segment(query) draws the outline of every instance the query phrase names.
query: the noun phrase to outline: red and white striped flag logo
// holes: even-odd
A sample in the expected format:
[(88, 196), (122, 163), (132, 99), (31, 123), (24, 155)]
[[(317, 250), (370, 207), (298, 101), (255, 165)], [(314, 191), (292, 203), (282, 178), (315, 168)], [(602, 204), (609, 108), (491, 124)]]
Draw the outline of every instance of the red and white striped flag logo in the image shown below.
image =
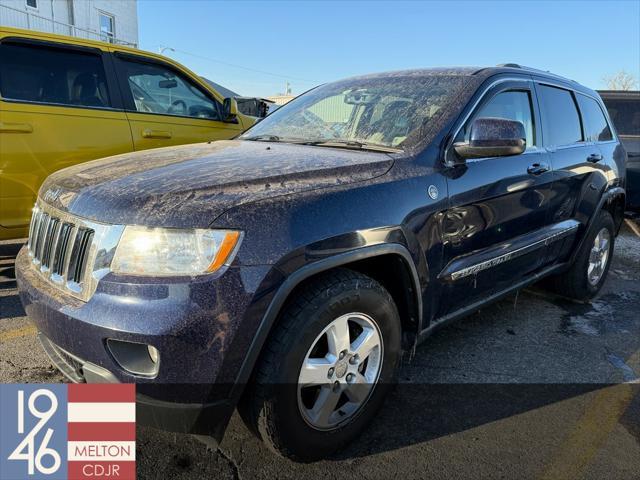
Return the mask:
[(135, 384), (130, 384), (70, 384), (68, 388), (68, 479), (106, 479), (115, 478), (124, 480), (135, 479), (136, 474), (135, 461), (136, 440), (135, 419)]

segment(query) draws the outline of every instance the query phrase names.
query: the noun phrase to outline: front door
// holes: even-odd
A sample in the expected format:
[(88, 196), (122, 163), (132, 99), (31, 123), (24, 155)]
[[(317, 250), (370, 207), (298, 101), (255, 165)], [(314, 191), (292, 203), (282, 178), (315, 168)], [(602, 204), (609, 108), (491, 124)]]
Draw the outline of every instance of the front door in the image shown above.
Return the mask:
[(232, 138), (242, 132), (242, 125), (238, 123), (222, 122), (222, 106), (218, 101), (186, 75), (168, 64), (148, 60), (143, 57), (116, 53), (115, 57), (121, 88), (136, 150)]
[[(522, 79), (499, 82), (485, 93), (477, 107), (456, 135), (455, 141), (468, 140), (470, 126), (474, 119), (484, 117), (501, 118), (523, 122), (526, 134), (526, 151), (521, 155), (467, 160), (466, 165), (453, 167), (447, 176), (449, 199), (449, 207), (443, 218), (444, 268), (439, 275), (442, 299), (437, 316), (441, 318), (454, 313), (512, 285), (543, 265), (537, 246), (543, 247), (549, 224), (549, 201), (553, 179), (547, 153), (542, 149), (539, 131), (539, 118), (532, 82)], [(450, 148), (447, 155), (456, 155)]]

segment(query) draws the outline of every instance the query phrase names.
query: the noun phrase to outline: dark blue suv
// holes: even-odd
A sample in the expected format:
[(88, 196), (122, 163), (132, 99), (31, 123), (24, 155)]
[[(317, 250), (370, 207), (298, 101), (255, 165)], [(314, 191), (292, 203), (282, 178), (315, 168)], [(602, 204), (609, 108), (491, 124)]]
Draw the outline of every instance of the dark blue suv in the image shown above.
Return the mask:
[[(575, 82), (537, 70), (510, 64), (498, 67), (412, 70), (357, 77), (317, 87), (276, 111), (235, 140), (144, 151), (91, 162), (54, 173), (43, 185), (34, 211), (29, 242), (16, 259), (20, 296), (52, 361), (74, 382), (137, 382), (140, 422), (220, 440), (236, 406), (249, 427), (274, 450), (297, 460), (312, 460), (329, 454), (354, 437), (371, 421), (391, 386), (402, 355), (440, 327), (514, 291), (542, 279), (560, 294), (584, 301), (594, 296), (605, 281), (625, 203), (625, 153), (597, 93)], [(234, 106), (228, 103), (226, 115), (233, 118)]]

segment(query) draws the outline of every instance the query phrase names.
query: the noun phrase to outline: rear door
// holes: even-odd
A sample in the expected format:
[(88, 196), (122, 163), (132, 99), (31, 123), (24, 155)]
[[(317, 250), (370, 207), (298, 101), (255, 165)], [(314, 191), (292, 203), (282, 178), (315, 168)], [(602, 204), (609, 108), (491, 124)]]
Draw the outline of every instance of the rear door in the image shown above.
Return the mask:
[[(520, 155), (467, 160), (466, 164), (455, 168), (447, 179), (450, 203), (443, 220), (444, 252), (445, 267), (439, 275), (442, 289), (439, 317), (445, 317), (493, 294), (511, 286), (542, 266), (544, 256), (539, 253), (549, 232), (549, 202), (552, 185), (552, 174), (547, 154), (542, 147), (534, 89), (530, 79), (500, 81), (486, 92), (455, 137), (453, 141), (467, 141), (471, 123), (477, 118), (494, 117), (520, 121), (524, 124), (526, 133), (526, 151)], [(448, 155), (456, 154), (449, 149)]]
[[(611, 92), (603, 93), (602, 98), (611, 119), (615, 127), (617, 134), (627, 153), (627, 172), (626, 191), (627, 207), (640, 213), (640, 92), (631, 92), (621, 91), (616, 93)], [(607, 148), (611, 148), (610, 144)]]
[(121, 107), (119, 92), (104, 52), (97, 48), (14, 37), (5, 37), (0, 42), (0, 224), (3, 230), (0, 234), (8, 239), (26, 235), (31, 212), (39, 187), (47, 176), (57, 170), (86, 161), (133, 150), (131, 134), (125, 114)]
[[(587, 119), (580, 115), (579, 101), (583, 101), (581, 94), (561, 86), (538, 82), (536, 86), (541, 113), (545, 148), (549, 153), (549, 157), (554, 170), (554, 183), (551, 204), (552, 223), (570, 220), (575, 221), (584, 227), (593, 213), (606, 183), (607, 162), (603, 162), (604, 155), (598, 145), (597, 135), (590, 131)], [(571, 247), (571, 242), (567, 241), (565, 247)], [(561, 256), (567, 253), (566, 249)]]
[(156, 59), (135, 55), (116, 52), (113, 56), (117, 66), (118, 76), (136, 150), (232, 138), (243, 130), (240, 123), (227, 123), (222, 121), (222, 104), (186, 73), (169, 64)]

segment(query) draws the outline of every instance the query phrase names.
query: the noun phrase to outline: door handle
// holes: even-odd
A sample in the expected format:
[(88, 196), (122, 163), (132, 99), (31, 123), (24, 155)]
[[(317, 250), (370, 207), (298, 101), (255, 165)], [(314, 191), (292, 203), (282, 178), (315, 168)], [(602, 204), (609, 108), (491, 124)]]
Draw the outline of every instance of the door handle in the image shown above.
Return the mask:
[(33, 133), (33, 128), (31, 124), (23, 123), (8, 123), (0, 122), (0, 132), (5, 133)]
[(532, 175), (539, 175), (546, 172), (550, 169), (549, 165), (548, 165), (544, 163), (534, 163), (527, 168), (527, 172)]
[(603, 157), (601, 154), (593, 153), (588, 156), (587, 159), (588, 162), (595, 163), (603, 159)]
[(142, 131), (142, 137), (145, 138), (168, 139), (172, 138), (172, 135), (170, 131), (164, 131), (156, 130), (146, 129)]

